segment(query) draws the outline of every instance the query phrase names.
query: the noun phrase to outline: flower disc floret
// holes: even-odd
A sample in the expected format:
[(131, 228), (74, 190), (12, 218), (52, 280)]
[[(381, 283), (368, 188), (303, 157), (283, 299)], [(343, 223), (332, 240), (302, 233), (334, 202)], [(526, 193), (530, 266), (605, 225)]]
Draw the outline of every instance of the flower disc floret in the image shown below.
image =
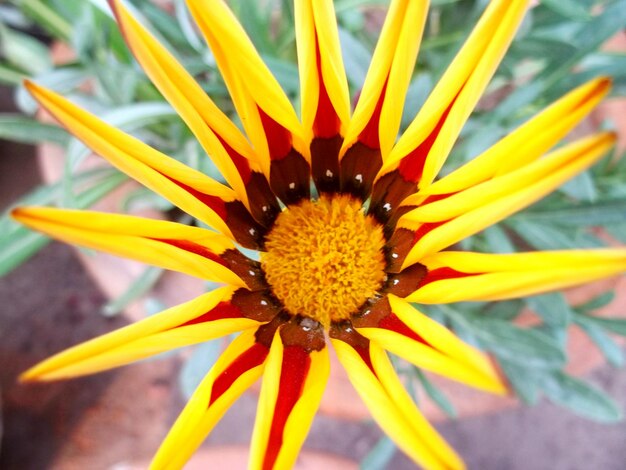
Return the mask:
[(265, 246), (267, 251), (262, 254), (261, 262), (268, 282), (276, 296), (290, 313), (304, 315), (327, 325), (332, 321), (346, 320), (380, 289), (385, 279), (385, 261), (382, 249), (385, 243), (382, 228), (372, 217), (365, 215), (360, 202), (349, 196), (323, 197), (317, 201), (305, 201), (288, 209), (279, 216), (272, 230), (268, 235)]

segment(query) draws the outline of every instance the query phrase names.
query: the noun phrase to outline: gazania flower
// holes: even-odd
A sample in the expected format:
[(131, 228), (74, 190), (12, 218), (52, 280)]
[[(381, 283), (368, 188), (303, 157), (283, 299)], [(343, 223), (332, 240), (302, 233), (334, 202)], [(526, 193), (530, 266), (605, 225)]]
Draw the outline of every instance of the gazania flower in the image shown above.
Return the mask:
[[(214, 55), (247, 136), (230, 121), (175, 59), (132, 17), (119, 0), (110, 1), (128, 45), (155, 85), (181, 116), (224, 176), (228, 187), (188, 167), (112, 127), (49, 90), (32, 83), (26, 85), (41, 105), (96, 153), (205, 224), (213, 230), (123, 215), (33, 207), (15, 209), (16, 220), (61, 240), (109, 252), (223, 284), (221, 288), (159, 314), (60, 353), (22, 374), (25, 381), (47, 381), (84, 375), (126, 364), (164, 351), (239, 332), (193, 395), (156, 455), (153, 468), (181, 468), (233, 402), (258, 378), (263, 378), (249, 464), (252, 469), (288, 469), (295, 460), (320, 401), (329, 372), (329, 342), (375, 420), (408, 456), (426, 468), (463, 468), (462, 461), (420, 414), (394, 371), (386, 350), (420, 367), (489, 392), (507, 393), (488, 358), (411, 305), (507, 299), (558, 289), (617, 274), (626, 269), (626, 249), (493, 254), (448, 251), (457, 242), (533, 203), (597, 161), (615, 143), (612, 133), (600, 133), (570, 143), (546, 154), (608, 93), (609, 81), (600, 77), (572, 91), (467, 164), (436, 180), (449, 152), (517, 30), (528, 4), (526, 0), (493, 0), (413, 122), (396, 142), (403, 102), (415, 63), (428, 6), (427, 1), (393, 0), (355, 109), (352, 113), (331, 0), (294, 0), (302, 106), (300, 119), (223, 0), (188, 0), (189, 8)], [(260, 251), (258, 262), (241, 253), (239, 247)]]

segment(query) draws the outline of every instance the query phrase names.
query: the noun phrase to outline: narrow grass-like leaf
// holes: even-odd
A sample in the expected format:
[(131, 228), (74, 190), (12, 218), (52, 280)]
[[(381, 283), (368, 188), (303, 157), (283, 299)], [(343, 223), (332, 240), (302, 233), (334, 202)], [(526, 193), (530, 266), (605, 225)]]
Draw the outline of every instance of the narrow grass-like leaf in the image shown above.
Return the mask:
[(396, 447), (392, 440), (386, 436), (383, 436), (374, 446), (362, 460), (360, 466), (359, 465), (360, 470), (383, 470), (387, 468), (392, 458), (396, 451)]
[(580, 415), (596, 421), (607, 423), (613, 423), (619, 421), (622, 416), (620, 411), (616, 404), (604, 393), (596, 388), (580, 380), (572, 377), (560, 371), (556, 371), (543, 381), (543, 389), (545, 393), (552, 401), (568, 408), (574, 412)]
[(555, 207), (548, 210), (530, 210), (519, 214), (509, 220), (538, 223), (542, 224), (548, 222), (565, 226), (585, 226), (614, 224), (622, 222), (626, 222), (626, 198), (622, 199), (598, 201), (591, 203), (585, 203), (574, 205), (570, 203)]
[(66, 145), (69, 139), (67, 132), (58, 126), (41, 123), (31, 118), (18, 114), (0, 114), (0, 138), (13, 141), (30, 144), (37, 144), (43, 142), (52, 142), (61, 145)]
[(580, 326), (599, 349), (610, 364), (616, 367), (622, 367), (624, 363), (623, 353), (620, 346), (609, 336), (604, 331), (602, 328), (587, 317), (583, 315), (577, 315), (575, 318), (575, 323)]
[(569, 305), (561, 293), (550, 293), (526, 298), (527, 305), (537, 314), (541, 317), (546, 324), (554, 328), (565, 329), (571, 321), (572, 317), (572, 311)]
[(500, 358), (498, 362), (513, 389), (523, 402), (529, 405), (536, 404), (538, 397), (538, 384), (537, 375), (543, 374), (543, 371), (537, 371), (532, 368), (524, 367), (523, 365)]
[(41, 0), (19, 0), (18, 3), (23, 12), (40, 26), (54, 37), (64, 41), (68, 41), (73, 33), (73, 29), (72, 25), (45, 2)]

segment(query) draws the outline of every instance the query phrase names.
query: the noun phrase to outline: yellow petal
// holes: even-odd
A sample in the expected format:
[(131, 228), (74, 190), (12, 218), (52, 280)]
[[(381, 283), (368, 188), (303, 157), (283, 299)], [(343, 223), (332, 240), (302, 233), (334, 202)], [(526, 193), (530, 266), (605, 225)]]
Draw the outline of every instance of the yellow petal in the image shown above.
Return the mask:
[(491, 202), (524, 189), (537, 182), (546, 179), (578, 158), (599, 142), (605, 142), (609, 135), (605, 135), (582, 140), (566, 149), (556, 151), (521, 168), (503, 174), (485, 182), (479, 183), (449, 197), (437, 200), (431, 203), (426, 202), (410, 212), (411, 221), (430, 222), (438, 222), (451, 219), (479, 207), (485, 206)]
[(325, 89), (332, 108), (339, 122), (341, 129), (345, 128), (350, 118), (350, 102), (347, 81), (340, 47), (334, 8), (332, 0), (296, 0), (294, 4), (296, 35), (298, 50), (298, 61), (301, 89), (302, 120), (305, 132), (314, 132), (314, 125), (320, 108), (321, 92), (321, 86)]
[[(353, 144), (372, 119), (379, 119), (377, 123), (380, 148), (384, 159), (395, 142), (400, 124), (405, 97), (415, 64), (427, 15), (429, 1), (392, 0), (362, 89), (351, 121), (345, 137), (343, 148), (344, 152)], [(379, 100), (383, 100), (379, 116), (374, 115)]]
[[(281, 334), (276, 334), (273, 340), (263, 380), (252, 440), (249, 468), (259, 470), (269, 468), (276, 470), (292, 468), (307, 434), (320, 401), (329, 375), (329, 364), (327, 347), (323, 347), (319, 350), (308, 350), (306, 346), (285, 344)], [(323, 339), (323, 333), (320, 328), (319, 332)]]
[(331, 339), (332, 343), (339, 359), (345, 369), (352, 384), (372, 415), (373, 418), (383, 430), (413, 461), (429, 470), (442, 469), (464, 469), (463, 463), (453, 451), (427, 422), (406, 394), (394, 373), (387, 357), (380, 347), (372, 343), (364, 353), (371, 364), (366, 363), (363, 356), (350, 345), (338, 339)]
[(219, 289), (115, 331), (70, 348), (45, 360), (23, 373), (20, 379), (24, 381), (46, 381), (70, 378), (94, 373), (124, 365), (167, 351), (231, 334), (259, 324), (230, 303), (235, 289), (228, 287)]
[[(55, 93), (31, 82), (25, 82), (25, 86), (36, 99), (50, 112), (73, 134), (81, 140), (96, 153), (105, 158), (116, 167), (154, 191), (160, 194), (185, 211), (226, 235), (232, 236), (231, 231), (218, 213), (224, 203), (235, 200), (235, 194), (232, 190), (201, 173), (161, 153), (135, 138), (109, 125)], [(191, 188), (201, 194), (206, 196), (206, 200), (201, 200), (184, 187)]]
[(268, 348), (256, 342), (255, 329), (245, 331), (230, 344), (198, 387), (176, 421), (156, 454), (150, 467), (153, 470), (167, 470), (181, 469), (194, 452), (214, 427), (234, 401), (260, 377), (263, 372), (268, 352)]
[[(544, 164), (549, 166), (556, 161), (560, 161), (564, 164), (535, 182), (528, 180), (526, 186), (469, 211), (441, 224), (435, 224), (433, 229), (424, 233), (410, 250), (404, 262), (405, 267), (412, 264), (429, 255), (445, 248), (499, 221), (537, 201), (577, 174), (583, 171), (604, 155), (614, 145), (615, 135), (611, 133), (603, 133), (575, 142), (555, 151), (553, 155), (528, 168), (519, 171), (527, 176), (532, 175), (535, 170), (540, 175)], [(404, 215), (398, 225), (414, 229), (423, 222), (411, 211)]]
[[(442, 194), (454, 193), (475, 185), (495, 176), (507, 173), (534, 161), (555, 145), (581, 121), (609, 92), (612, 83), (606, 78), (597, 78), (573, 90), (502, 139), (480, 155), (450, 174), (435, 182), (425, 191), (420, 191), (421, 195)], [(410, 205), (412, 201), (406, 201)]]
[[(304, 142), (304, 132), (289, 100), (269, 70), (263, 62), (250, 40), (232, 12), (222, 0), (186, 0), (192, 15), (210, 46), (244, 126), (266, 172), (269, 176), (269, 150), (268, 143), (259, 112), (259, 108), (274, 121), (294, 135), (294, 141)], [(305, 149), (299, 149), (302, 154)]]
[(254, 160), (255, 156), (250, 145), (238, 129), (207, 95), (192, 77), (176, 60), (130, 13), (119, 0), (110, 0), (126, 41), (151, 80), (176, 110), (192, 131), (202, 146), (240, 198), (247, 204), (247, 196), (242, 175), (222, 142), (238, 155), (238, 161), (246, 177), (250, 170), (247, 159)]
[(219, 256), (227, 250), (235, 248), (233, 244), (225, 237), (208, 230), (172, 222), (148, 219), (126, 215), (37, 207), (16, 208), (11, 215), (20, 223), (60, 240), (103, 251), (168, 269), (185, 273), (199, 278), (245, 288), (243, 281), (229, 269)]
[(359, 333), (386, 349), (419, 367), (462, 382), (468, 385), (495, 393), (503, 394), (507, 391), (499, 379), (491, 364), (484, 354), (463, 342), (446, 328), (415, 309), (405, 301), (393, 295), (388, 295), (391, 310), (406, 327), (417, 335), (420, 341), (404, 333), (402, 329), (391, 327), (379, 327), (357, 328)]
[(373, 368), (381, 384), (396, 407), (404, 415), (405, 419), (411, 426), (428, 452), (434, 454), (435, 458), (441, 462), (446, 469), (464, 469), (464, 464), (460, 458), (438, 433), (434, 427), (429, 423), (417, 407), (401, 382), (384, 350), (376, 344), (370, 343), (370, 355)]
[(442, 252), (424, 258), (421, 262), (428, 268), (432, 281), (427, 276), (422, 282), (422, 286), (406, 298), (407, 301), (429, 304), (465, 301), (489, 301), (516, 298), (562, 289), (616, 275), (626, 270), (626, 249), (598, 249), (504, 254), (487, 254), (464, 252)]
[(446, 159), (463, 126), (482, 94), (514, 36), (527, 8), (528, 0), (494, 0), (489, 5), (470, 36), (436, 86), (416, 117), (391, 151), (380, 173), (384, 174), (396, 168), (399, 161), (413, 152), (440, 126), (423, 162), (418, 162), (423, 168), (419, 182), (421, 187), (427, 187), (434, 180)]
[(347, 82), (341, 54), (333, 4), (332, 0), (296, 0), (294, 4), (296, 40), (301, 91), (301, 103), (303, 126), (307, 134), (306, 141), (309, 146), (312, 177), (319, 192), (337, 192), (340, 188), (339, 152), (345, 130), (350, 118), (350, 101)]

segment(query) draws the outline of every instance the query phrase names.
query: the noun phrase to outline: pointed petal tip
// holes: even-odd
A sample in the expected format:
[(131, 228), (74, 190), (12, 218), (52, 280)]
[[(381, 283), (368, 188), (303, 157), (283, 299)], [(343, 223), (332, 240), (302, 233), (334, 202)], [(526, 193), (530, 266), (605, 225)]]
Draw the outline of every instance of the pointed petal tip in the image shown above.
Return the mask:
[(24, 78), (22, 82), (22, 83), (24, 87), (33, 97), (37, 99), (37, 95), (42, 91), (43, 91), (43, 87), (42, 87), (35, 82), (28, 78)]
[(16, 221), (21, 223), (25, 223), (24, 221), (29, 218), (29, 214), (31, 207), (25, 206), (19, 206), (21, 207), (16, 207), (10, 210), (10, 217)]
[(57, 379), (47, 378), (45, 373), (39, 372), (40, 366), (43, 363), (40, 361), (23, 372), (17, 377), (17, 382), (21, 384), (31, 384), (35, 383), (48, 382), (56, 380)]
[(18, 383), (23, 384), (33, 383), (38, 381), (38, 379), (32, 372), (32, 368), (25, 371), (18, 376), (17, 381)]
[(107, 2), (118, 24), (121, 23), (119, 11), (122, 6), (120, 5), (119, 0), (107, 0)]
[(603, 88), (607, 88), (607, 91), (612, 88), (614, 81), (612, 77), (608, 76), (601, 76), (596, 79), (597, 81), (598, 79), (599, 86)]
[(10, 212), (10, 216), (15, 220), (21, 223), (25, 223), (29, 220), (37, 217), (36, 213), (48, 210), (55, 210), (55, 208), (40, 206), (20, 206), (13, 208)]

